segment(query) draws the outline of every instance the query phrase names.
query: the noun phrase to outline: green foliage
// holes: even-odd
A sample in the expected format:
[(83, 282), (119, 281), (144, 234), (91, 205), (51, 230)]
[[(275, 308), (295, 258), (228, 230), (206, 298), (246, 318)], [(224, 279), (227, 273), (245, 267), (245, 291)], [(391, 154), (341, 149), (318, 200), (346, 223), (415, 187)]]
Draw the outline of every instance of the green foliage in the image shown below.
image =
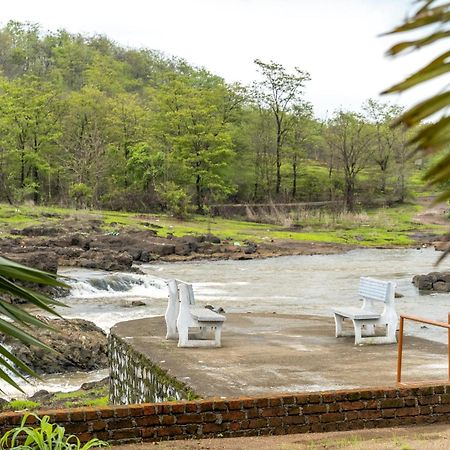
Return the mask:
[[(64, 306), (64, 304), (16, 283), (18, 281), (36, 284), (44, 284), (49, 286), (68, 287), (63, 283), (59, 282), (54, 275), (16, 263), (0, 256), (0, 292), (14, 297), (18, 297), (26, 300), (41, 310), (54, 315), (58, 315), (51, 307), (55, 305)], [(25, 344), (38, 346), (48, 351), (54, 351), (49, 347), (36, 339), (28, 332), (14, 324), (31, 325), (52, 329), (45, 322), (19, 307), (8, 302), (4, 297), (0, 297), (0, 313), (9, 320), (0, 317), (0, 332), (19, 340)], [(18, 377), (26, 381), (21, 371), (32, 376), (36, 376), (32, 370), (3, 346), (0, 344), (0, 377), (11, 385), (21, 390), (17, 383), (12, 379), (8, 372), (9, 371)]]
[(164, 202), (169, 213), (173, 214), (176, 218), (184, 218), (188, 215), (189, 197), (185, 191), (174, 183), (173, 181), (169, 181), (157, 188), (157, 192), (160, 196), (163, 202)]
[(87, 206), (89, 201), (92, 197), (92, 189), (84, 183), (76, 183), (71, 186), (69, 190), (69, 194), (71, 198), (75, 200), (76, 208), (82, 208)]
[[(109, 447), (109, 444), (98, 439), (92, 439), (83, 445), (75, 435), (66, 435), (64, 427), (49, 422), (49, 416), (39, 417), (34, 414), (25, 414), (19, 426), (5, 433), (0, 440), (0, 449), (27, 450), (88, 450), (92, 448)], [(35, 418), (39, 425), (35, 427), (27, 425), (27, 421), (29, 421), (30, 416)]]
[[(444, 80), (442, 90), (407, 110), (397, 119), (396, 124), (416, 129), (415, 134), (409, 141), (418, 151), (422, 151), (428, 154), (434, 154), (443, 149), (446, 150), (446, 155), (438, 162), (432, 165), (424, 177), (431, 184), (438, 185), (450, 179), (450, 154), (448, 150), (450, 142), (450, 118), (448, 114), (450, 103), (450, 92)], [(448, 26), (450, 14), (450, 3), (434, 0), (420, 0), (417, 12), (407, 19), (388, 34), (413, 33), (415, 39), (408, 41), (403, 41), (392, 46), (388, 52), (392, 57), (406, 52), (420, 49), (444, 40), (450, 36), (450, 31)], [(430, 80), (440, 79), (450, 71), (450, 51), (447, 50), (437, 56), (429, 63), (401, 82), (388, 89), (383, 93), (399, 93), (423, 84)], [(450, 198), (450, 189), (446, 189), (436, 201), (444, 200)]]

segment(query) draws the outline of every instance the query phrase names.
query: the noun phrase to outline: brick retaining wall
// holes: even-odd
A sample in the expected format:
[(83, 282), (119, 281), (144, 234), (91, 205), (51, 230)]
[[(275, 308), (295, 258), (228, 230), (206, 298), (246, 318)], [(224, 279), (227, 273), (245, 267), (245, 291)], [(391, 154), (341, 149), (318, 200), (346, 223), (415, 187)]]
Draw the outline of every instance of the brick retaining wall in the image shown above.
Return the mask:
[[(48, 414), (53, 421), (66, 427), (67, 433), (75, 433), (83, 442), (95, 437), (115, 443), (210, 437), (231, 437), (344, 430), (420, 424), (450, 422), (450, 385), (419, 385), (411, 387), (334, 391), (316, 393), (284, 394), (262, 397), (244, 397), (224, 400), (218, 399), (173, 402), (92, 408), (78, 408), (62, 410), (40, 411), (38, 415)], [(0, 432), (2, 433), (21, 422), (22, 413), (1, 413), (0, 418)]]

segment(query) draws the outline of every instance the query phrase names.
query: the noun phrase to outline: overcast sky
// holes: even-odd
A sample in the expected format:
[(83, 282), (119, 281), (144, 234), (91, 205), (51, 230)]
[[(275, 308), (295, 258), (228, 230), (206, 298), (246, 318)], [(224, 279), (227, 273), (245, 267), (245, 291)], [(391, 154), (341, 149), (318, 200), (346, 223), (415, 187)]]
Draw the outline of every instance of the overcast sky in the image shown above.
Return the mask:
[[(9, 20), (29, 21), (41, 24), (44, 30), (66, 29), (71, 32), (104, 34), (123, 46), (154, 48), (168, 54), (182, 57), (192, 64), (204, 67), (229, 81), (249, 83), (258, 77), (253, 60), (275, 61), (291, 69), (296, 66), (310, 73), (311, 79), (305, 90), (306, 98), (313, 103), (316, 113), (324, 118), (338, 108), (358, 110), (365, 99), (377, 97), (379, 92), (398, 81), (431, 59), (431, 54), (415, 54), (391, 60), (383, 55), (391, 42), (397, 42), (399, 38), (377, 37), (382, 33), (399, 24), (411, 8), (412, 0), (126, 0), (79, 0), (75, 1), (49, 0), (4, 0), (1, 6), (1, 19), (3, 26)], [(383, 99), (406, 105), (415, 102), (426, 94), (426, 90)]]

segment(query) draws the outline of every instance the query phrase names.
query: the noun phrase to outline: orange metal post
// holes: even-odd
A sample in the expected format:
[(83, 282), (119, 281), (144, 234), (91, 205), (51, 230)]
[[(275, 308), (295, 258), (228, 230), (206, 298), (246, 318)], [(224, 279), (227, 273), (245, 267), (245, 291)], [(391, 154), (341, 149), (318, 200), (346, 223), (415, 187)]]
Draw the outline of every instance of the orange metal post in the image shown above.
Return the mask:
[[(402, 360), (403, 340), (404, 316), (400, 316), (400, 327), (399, 331), (398, 348), (397, 369), (397, 383), (400, 383), (401, 381)], [(450, 329), (449, 331), (449, 340), (450, 338)]]

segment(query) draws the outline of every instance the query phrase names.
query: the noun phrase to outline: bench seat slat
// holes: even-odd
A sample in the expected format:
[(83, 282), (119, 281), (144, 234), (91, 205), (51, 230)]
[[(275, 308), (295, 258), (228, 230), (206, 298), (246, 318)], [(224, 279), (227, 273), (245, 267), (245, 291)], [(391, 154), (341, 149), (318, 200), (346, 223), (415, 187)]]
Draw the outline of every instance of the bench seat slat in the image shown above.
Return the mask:
[(191, 314), (196, 320), (200, 322), (204, 321), (211, 322), (221, 322), (225, 321), (225, 317), (209, 309), (205, 308), (198, 307), (194, 307), (190, 306), (189, 310)]
[(351, 308), (340, 309), (334, 310), (334, 313), (344, 317), (346, 317), (350, 319), (378, 319), (382, 316), (379, 313), (370, 311), (365, 311), (360, 308), (355, 308), (349, 307)]

